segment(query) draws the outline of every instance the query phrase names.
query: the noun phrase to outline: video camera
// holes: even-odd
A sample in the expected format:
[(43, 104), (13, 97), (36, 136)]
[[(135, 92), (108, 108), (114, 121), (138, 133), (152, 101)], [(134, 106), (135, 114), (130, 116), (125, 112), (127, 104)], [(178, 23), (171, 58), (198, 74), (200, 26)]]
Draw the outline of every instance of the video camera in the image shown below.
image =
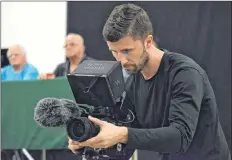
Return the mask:
[[(124, 99), (126, 95), (124, 91), (124, 80), (122, 72), (122, 68), (120, 63), (116, 61), (100, 61), (86, 60), (81, 63), (78, 67), (74, 74), (67, 75), (67, 78), (76, 101), (81, 110), (81, 116), (70, 119), (67, 123), (66, 128), (68, 136), (73, 140), (81, 142), (91, 138), (95, 136), (99, 133), (99, 127), (90, 121), (87, 117), (90, 115), (97, 118), (114, 124), (118, 126), (130, 126), (130, 124), (134, 119), (133, 113), (129, 110), (123, 110), (122, 106)], [(128, 159), (127, 151), (124, 144), (117, 144), (114, 146), (106, 149), (102, 148), (95, 148), (97, 149), (86, 147), (82, 148), (77, 151), (77, 154), (84, 156), (87, 159), (100, 159), (121, 160)]]

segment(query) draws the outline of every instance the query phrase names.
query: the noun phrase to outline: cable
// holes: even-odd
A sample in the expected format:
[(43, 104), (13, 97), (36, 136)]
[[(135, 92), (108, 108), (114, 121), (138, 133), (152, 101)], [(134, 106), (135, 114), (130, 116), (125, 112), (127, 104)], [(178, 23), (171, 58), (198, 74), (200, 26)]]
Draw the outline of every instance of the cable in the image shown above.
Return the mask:
[[(132, 114), (132, 118), (133, 117), (131, 121), (124, 121), (126, 122), (118, 120), (119, 122), (124, 123), (130, 123), (134, 121), (135, 120), (135, 116), (131, 110), (129, 108), (128, 111)], [(120, 106), (120, 110), (123, 111), (122, 108), (124, 101), (126, 97), (126, 93), (125, 90), (122, 94), (122, 102)]]

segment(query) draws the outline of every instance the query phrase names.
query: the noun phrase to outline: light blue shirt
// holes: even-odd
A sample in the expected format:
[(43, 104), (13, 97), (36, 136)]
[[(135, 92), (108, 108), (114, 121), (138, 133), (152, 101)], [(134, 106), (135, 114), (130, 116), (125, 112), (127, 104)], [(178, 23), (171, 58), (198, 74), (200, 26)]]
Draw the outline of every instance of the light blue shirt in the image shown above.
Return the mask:
[(33, 65), (26, 63), (21, 71), (17, 72), (15, 72), (13, 67), (10, 65), (8, 65), (2, 68), (1, 71), (1, 80), (4, 81), (9, 81), (26, 80), (33, 80), (37, 79), (38, 75), (39, 75), (38, 71)]

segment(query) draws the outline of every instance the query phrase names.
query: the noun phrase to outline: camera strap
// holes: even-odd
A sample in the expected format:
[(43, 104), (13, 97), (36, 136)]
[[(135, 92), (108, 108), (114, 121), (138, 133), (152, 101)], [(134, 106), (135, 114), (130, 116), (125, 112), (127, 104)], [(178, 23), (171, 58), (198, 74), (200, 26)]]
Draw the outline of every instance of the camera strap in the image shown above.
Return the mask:
[(99, 78), (100, 77), (95, 77), (97, 78), (93, 78), (90, 83), (88, 87), (85, 87), (84, 93), (88, 93), (90, 90), (94, 85)]

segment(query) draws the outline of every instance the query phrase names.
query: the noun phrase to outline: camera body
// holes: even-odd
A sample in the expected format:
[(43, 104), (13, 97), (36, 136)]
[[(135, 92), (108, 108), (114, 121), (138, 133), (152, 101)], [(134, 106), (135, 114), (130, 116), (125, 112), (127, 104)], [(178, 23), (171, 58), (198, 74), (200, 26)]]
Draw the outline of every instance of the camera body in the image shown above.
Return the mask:
[[(83, 109), (82, 111), (81, 117), (78, 117), (74, 119), (70, 119), (67, 123), (66, 128), (67, 133), (69, 137), (70, 138), (75, 141), (82, 142), (91, 138), (95, 136), (100, 132), (100, 128), (93, 123), (88, 119), (88, 115), (95, 117), (107, 122), (112, 123), (118, 126), (129, 126), (129, 124), (125, 124), (121, 121), (119, 120), (128, 121), (131, 119), (128, 113), (127, 117), (124, 113), (117, 111), (115, 111), (115, 108), (119, 108), (120, 107), (120, 103), (113, 107), (96, 107), (78, 106)], [(118, 159), (122, 160), (126, 155), (126, 151), (124, 147), (124, 144), (116, 144), (116, 145), (110, 148), (105, 149), (103, 148), (83, 148), (77, 151), (77, 154), (82, 155), (83, 155), (88, 159), (93, 159), (97, 157), (100, 159)]]
[[(128, 110), (123, 110), (122, 107), (123, 102), (126, 95), (124, 89), (124, 80), (122, 72), (122, 68), (120, 63), (115, 61), (100, 61), (86, 60), (80, 64), (74, 74), (71, 74), (67, 76), (71, 89), (75, 98), (76, 102), (81, 110), (81, 116), (69, 120), (66, 125), (66, 130), (68, 135), (72, 140), (80, 142), (84, 141), (91, 138), (95, 136), (100, 132), (100, 128), (90, 121), (88, 118), (89, 115), (110, 123), (112, 123), (118, 126), (130, 126), (130, 124), (133, 120), (133, 113)], [(93, 148), (85, 147), (77, 151), (77, 154), (85, 156), (88, 159), (114, 159), (120, 160), (127, 159), (127, 152), (124, 144), (116, 144), (116, 145), (106, 149), (102, 148)]]

